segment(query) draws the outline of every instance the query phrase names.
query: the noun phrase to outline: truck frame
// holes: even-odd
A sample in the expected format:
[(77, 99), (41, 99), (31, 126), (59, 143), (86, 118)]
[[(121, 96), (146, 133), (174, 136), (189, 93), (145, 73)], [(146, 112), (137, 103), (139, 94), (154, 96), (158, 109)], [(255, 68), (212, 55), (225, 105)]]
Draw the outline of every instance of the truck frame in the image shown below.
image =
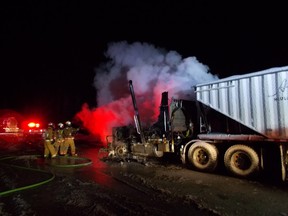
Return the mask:
[(125, 159), (129, 158), (146, 161), (148, 157), (159, 158), (171, 155), (191, 169), (204, 172), (213, 172), (222, 167), (234, 176), (246, 178), (262, 173), (275, 177), (276, 180), (287, 181), (288, 153), (288, 114), (286, 110), (288, 106), (288, 67), (278, 67), (252, 73), (233, 76), (194, 86), (195, 100), (173, 99), (169, 101), (168, 92), (163, 92), (158, 121), (149, 127), (143, 127), (140, 118), (133, 88), (132, 81), (128, 82), (135, 113), (134, 118), (135, 126), (116, 127), (112, 129), (112, 135), (106, 137), (109, 147), (109, 157)]

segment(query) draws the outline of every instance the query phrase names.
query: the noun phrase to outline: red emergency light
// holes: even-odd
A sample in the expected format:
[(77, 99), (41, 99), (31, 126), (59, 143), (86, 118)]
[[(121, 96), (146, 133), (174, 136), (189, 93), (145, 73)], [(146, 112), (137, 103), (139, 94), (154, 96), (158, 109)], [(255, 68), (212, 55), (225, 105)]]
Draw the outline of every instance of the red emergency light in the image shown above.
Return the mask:
[(22, 125), (21, 129), (25, 132), (34, 133), (41, 133), (43, 132), (42, 125), (40, 122), (40, 121), (34, 119), (31, 119), (23, 121), (21, 125)]
[(29, 129), (30, 128), (39, 128), (40, 127), (40, 123), (30, 122), (28, 124)]

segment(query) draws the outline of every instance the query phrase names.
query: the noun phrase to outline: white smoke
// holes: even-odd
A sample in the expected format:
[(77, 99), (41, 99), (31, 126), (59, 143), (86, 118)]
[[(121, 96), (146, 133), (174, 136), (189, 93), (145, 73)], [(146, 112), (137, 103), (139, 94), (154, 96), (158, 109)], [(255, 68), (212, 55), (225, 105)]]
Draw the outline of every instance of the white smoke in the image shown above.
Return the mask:
[(130, 43), (123, 41), (109, 44), (106, 54), (108, 61), (95, 70), (94, 85), (97, 91), (97, 108), (90, 109), (88, 105), (84, 104), (81, 111), (76, 115), (93, 134), (97, 134), (103, 138), (100, 139), (105, 140), (105, 136), (111, 133), (112, 127), (128, 125), (133, 123), (133, 117), (134, 111), (128, 84), (130, 79), (132, 80), (138, 108), (142, 123), (147, 124), (154, 123), (158, 118), (162, 92), (167, 91), (169, 98), (190, 99), (194, 97), (193, 86), (197, 84), (218, 79), (217, 77), (209, 72), (209, 67), (199, 62), (196, 57), (182, 58), (180, 54), (175, 51), (167, 51), (161, 48), (157, 48), (151, 44), (138, 42)]
[[(97, 90), (98, 97), (97, 98), (98, 106), (102, 106), (122, 97), (127, 97), (128, 92), (128, 81), (132, 79), (135, 92), (135, 94), (142, 95), (153, 96), (153, 94), (160, 93), (167, 90), (171, 96), (176, 97), (193, 95), (193, 91), (192, 87), (196, 84), (217, 79), (218, 77), (209, 73), (209, 67), (199, 62), (196, 57), (189, 57), (184, 59), (175, 51), (165, 51), (164, 49), (158, 48), (150, 44), (146, 43), (135, 42), (130, 44), (124, 41), (109, 44), (106, 54), (109, 61), (97, 69), (96, 68), (96, 73), (94, 85)], [(126, 88), (127, 91), (114, 91), (120, 88)], [(122, 93), (124, 95), (118, 95)]]

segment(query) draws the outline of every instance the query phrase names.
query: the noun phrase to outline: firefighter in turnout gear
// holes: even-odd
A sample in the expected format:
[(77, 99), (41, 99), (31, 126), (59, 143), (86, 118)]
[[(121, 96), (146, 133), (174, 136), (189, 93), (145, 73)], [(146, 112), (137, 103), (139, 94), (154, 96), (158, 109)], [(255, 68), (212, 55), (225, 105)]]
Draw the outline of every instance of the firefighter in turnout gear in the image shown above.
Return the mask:
[(78, 129), (72, 127), (72, 123), (70, 121), (66, 121), (64, 131), (63, 129), (64, 141), (64, 146), (63, 155), (66, 155), (68, 152), (69, 147), (70, 149), (71, 156), (77, 156), (76, 151), (75, 143), (74, 140), (74, 136), (78, 130)]
[(48, 126), (43, 135), (44, 135), (44, 158), (49, 158), (47, 157), (51, 156), (51, 158), (55, 158), (57, 155), (57, 153), (55, 149), (53, 144), (55, 140), (55, 133), (54, 128), (55, 130), (55, 126), (52, 122), (48, 123)]
[(55, 132), (55, 136), (56, 138), (54, 146), (56, 151), (56, 153), (60, 154), (61, 155), (65, 154), (63, 153), (64, 149), (64, 137), (63, 133), (64, 129), (64, 124), (62, 123), (58, 123), (58, 126)]

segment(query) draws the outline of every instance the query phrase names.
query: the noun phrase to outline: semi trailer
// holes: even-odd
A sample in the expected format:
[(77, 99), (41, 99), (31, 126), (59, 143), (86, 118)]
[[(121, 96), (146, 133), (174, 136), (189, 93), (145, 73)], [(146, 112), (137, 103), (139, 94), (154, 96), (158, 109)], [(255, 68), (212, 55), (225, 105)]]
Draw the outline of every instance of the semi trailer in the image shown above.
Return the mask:
[(223, 169), (233, 176), (246, 178), (262, 173), (276, 178), (282, 181), (287, 181), (288, 150), (288, 67), (278, 67), (261, 71), (229, 77), (210, 82), (198, 84), (193, 89), (195, 97), (191, 100), (169, 98), (168, 92), (163, 92), (157, 121), (149, 126), (142, 126), (131, 79), (128, 84), (135, 113), (134, 118), (135, 126), (130, 125), (112, 128), (112, 135), (106, 136), (109, 148), (109, 157), (127, 159), (146, 160), (150, 158), (161, 158), (171, 155), (191, 169), (204, 172), (214, 172), (218, 169)]

